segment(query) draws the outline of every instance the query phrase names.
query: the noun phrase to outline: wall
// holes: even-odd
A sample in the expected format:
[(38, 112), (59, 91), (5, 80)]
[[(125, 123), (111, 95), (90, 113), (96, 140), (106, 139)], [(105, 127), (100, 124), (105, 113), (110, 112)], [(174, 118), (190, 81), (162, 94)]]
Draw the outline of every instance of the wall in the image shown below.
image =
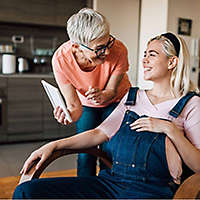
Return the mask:
[[(143, 80), (143, 71), (141, 61), (147, 40), (153, 36), (167, 31), (171, 31), (177, 34), (178, 26), (178, 18), (185, 18), (192, 19), (192, 31), (191, 36), (185, 36), (179, 35), (184, 38), (190, 50), (192, 38), (200, 38), (200, 21), (199, 19), (200, 1), (198, 0), (150, 0), (152, 1), (147, 0), (142, 0), (141, 9), (141, 20), (139, 52), (139, 58), (138, 63), (139, 61), (138, 78), (138, 83), (137, 83), (140, 87), (147, 88), (151, 88), (153, 83)], [(194, 83), (198, 84), (199, 79), (198, 72), (198, 66), (196, 67), (196, 71), (195, 73), (192, 71), (193, 67), (191, 63), (191, 78)]]
[[(199, 16), (200, 8), (200, 1), (198, 0), (169, 0), (168, 19), (168, 30), (177, 33), (178, 19), (179, 17), (184, 18), (192, 19), (192, 31), (191, 36), (194, 37), (200, 37), (200, 14)], [(188, 36), (187, 36), (183, 38), (187, 40)]]
[(138, 45), (139, 26), (140, 0), (94, 0), (93, 8), (98, 11), (100, 12), (107, 17), (109, 22), (110, 22), (111, 28), (111, 33), (125, 44), (128, 50), (129, 56), (129, 60), (130, 68), (128, 74), (131, 81), (134, 86), (136, 84), (137, 68)]
[(177, 33), (178, 25), (178, 20), (179, 16), (181, 18), (191, 19), (192, 21), (192, 29), (191, 36), (185, 36), (181, 35), (185, 40), (187, 43), (188, 47), (190, 47), (191, 43), (191, 38), (200, 38), (200, 20), (199, 15), (200, 5), (200, 1), (198, 0), (192, 0), (192, 4), (190, 0), (169, 0), (168, 19), (168, 25), (167, 29), (172, 32)]
[[(192, 21), (192, 25), (191, 34), (192, 35), (188, 36), (179, 35), (184, 38), (187, 44), (190, 51), (191, 59), (190, 77), (194, 84), (199, 86), (200, 88), (200, 81), (199, 76), (200, 78), (200, 72), (199, 65), (200, 67), (199, 60), (199, 56), (194, 56), (193, 54), (194, 50), (192, 47), (192, 42), (194, 45), (194, 41), (199, 42), (200, 38), (200, 19), (199, 15), (200, 5), (200, 1), (198, 0), (191, 0), (193, 1), (185, 0), (169, 0), (168, 19), (168, 30), (177, 33), (178, 25), (178, 18), (182, 18), (191, 19)], [(199, 48), (200, 44), (198, 44), (198, 48), (197, 49), (198, 55), (200, 55)]]
[(141, 16), (140, 32), (139, 47), (138, 52), (139, 50), (138, 67), (138, 78), (137, 85), (141, 88), (151, 88), (153, 84), (149, 81), (145, 81), (143, 78), (143, 73), (142, 60), (146, 46), (147, 41), (152, 37), (166, 31), (167, 29), (167, 20), (168, 4), (168, 0), (142, 0), (141, 9), (141, 13), (140, 18)]

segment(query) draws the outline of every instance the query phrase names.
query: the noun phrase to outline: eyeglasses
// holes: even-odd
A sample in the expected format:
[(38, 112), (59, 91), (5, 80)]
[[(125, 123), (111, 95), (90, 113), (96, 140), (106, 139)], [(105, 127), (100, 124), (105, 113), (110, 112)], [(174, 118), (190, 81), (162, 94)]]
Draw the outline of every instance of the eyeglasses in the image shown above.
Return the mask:
[(79, 44), (82, 46), (90, 50), (95, 52), (97, 56), (98, 57), (99, 57), (105, 54), (106, 48), (110, 49), (113, 45), (115, 41), (115, 39), (111, 34), (108, 42), (106, 45), (102, 45), (101, 47), (97, 49), (93, 49), (83, 44)]

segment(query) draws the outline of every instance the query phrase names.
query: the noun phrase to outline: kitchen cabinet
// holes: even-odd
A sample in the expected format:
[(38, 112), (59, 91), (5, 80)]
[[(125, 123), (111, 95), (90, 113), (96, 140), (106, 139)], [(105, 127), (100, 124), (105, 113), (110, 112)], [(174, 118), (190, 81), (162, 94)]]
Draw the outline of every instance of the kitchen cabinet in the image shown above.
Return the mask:
[(71, 16), (74, 12), (76, 12), (83, 7), (88, 7), (91, 3), (90, 1), (84, 0), (51, 0), (53, 1), (45, 0), (28, 0), (30, 1), (24, 0), (9, 0), (5, 1), (1, 1), (0, 4), (0, 21), (5, 22), (13, 22), (22, 23), (50, 25), (62, 26), (66, 26), (66, 21), (70, 15)]
[(7, 87), (7, 79), (0, 79), (0, 89), (8, 88)]
[(42, 89), (39, 83), (39, 80), (34, 78), (28, 78), (24, 79), (20, 78), (8, 78), (8, 93), (7, 98), (8, 104), (7, 111), (8, 115), (7, 120), (7, 131), (8, 139), (14, 140), (18, 140), (18, 135), (23, 135), (24, 139), (31, 139), (32, 137), (39, 138), (43, 128), (42, 125)]
[(3, 140), (1, 141), (6, 141), (7, 137), (6, 133), (7, 123), (7, 97), (6, 99), (7, 93), (7, 81), (6, 79), (2, 79), (2, 81), (0, 78), (0, 141)]
[(66, 137), (75, 134), (75, 124), (64, 126), (60, 124), (54, 119), (53, 114), (53, 109), (47, 96), (41, 84), (41, 79), (44, 79), (50, 83), (56, 85), (54, 78), (52, 77), (43, 78), (39, 77), (32, 77), (15, 76), (13, 77), (8, 75), (7, 77), (0, 77), (0, 89), (4, 86), (4, 93), (6, 96), (7, 103), (6, 101), (6, 115), (4, 115), (4, 121), (6, 119), (6, 127), (3, 129), (0, 128), (0, 143), (13, 142), (31, 141), (38, 140), (49, 140)]

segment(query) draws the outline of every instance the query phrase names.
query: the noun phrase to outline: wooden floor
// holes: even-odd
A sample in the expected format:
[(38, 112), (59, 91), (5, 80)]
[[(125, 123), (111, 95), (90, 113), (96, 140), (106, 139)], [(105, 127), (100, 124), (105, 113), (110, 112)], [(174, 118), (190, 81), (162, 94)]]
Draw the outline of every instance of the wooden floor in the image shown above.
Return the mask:
[[(17, 186), (20, 177), (19, 176), (15, 177), (16, 176), (12, 176), (10, 177), (0, 178), (0, 199), (8, 199), (12, 198), (12, 195), (16, 186)], [(68, 170), (53, 172), (47, 172), (42, 175), (42, 177), (55, 177), (72, 176), (76, 176), (76, 169), (70, 169), (72, 170)]]

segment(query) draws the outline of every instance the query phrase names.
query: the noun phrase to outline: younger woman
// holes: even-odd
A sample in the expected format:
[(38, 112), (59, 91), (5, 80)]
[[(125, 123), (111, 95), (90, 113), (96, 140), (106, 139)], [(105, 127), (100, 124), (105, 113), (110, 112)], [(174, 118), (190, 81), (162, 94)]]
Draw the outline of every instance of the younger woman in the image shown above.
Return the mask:
[(177, 187), (181, 181), (181, 175), (185, 173), (182, 169), (182, 164), (186, 165), (188, 169), (194, 172), (200, 172), (200, 99), (197, 95), (198, 89), (193, 86), (189, 79), (189, 55), (184, 41), (180, 38), (171, 33), (166, 33), (151, 39), (148, 43), (147, 48), (144, 54), (143, 64), (144, 70), (144, 79), (153, 81), (154, 85), (152, 89), (148, 90), (138, 90), (138, 88), (131, 88), (114, 111), (101, 125), (96, 128), (72, 137), (52, 142), (33, 152), (24, 165), (22, 172), (26, 173), (34, 160), (40, 158), (38, 167), (48, 158), (55, 149), (76, 148), (85, 148), (95, 146), (109, 140), (109, 152), (112, 157), (113, 164), (112, 169), (106, 170), (102, 170), (97, 177), (74, 177), (52, 178), (33, 180), (19, 185), (16, 189), (13, 198), (45, 198), (86, 199), (90, 198), (95, 199), (116, 199), (123, 198), (136, 199), (140, 198), (144, 199), (151, 198), (172, 198)]

